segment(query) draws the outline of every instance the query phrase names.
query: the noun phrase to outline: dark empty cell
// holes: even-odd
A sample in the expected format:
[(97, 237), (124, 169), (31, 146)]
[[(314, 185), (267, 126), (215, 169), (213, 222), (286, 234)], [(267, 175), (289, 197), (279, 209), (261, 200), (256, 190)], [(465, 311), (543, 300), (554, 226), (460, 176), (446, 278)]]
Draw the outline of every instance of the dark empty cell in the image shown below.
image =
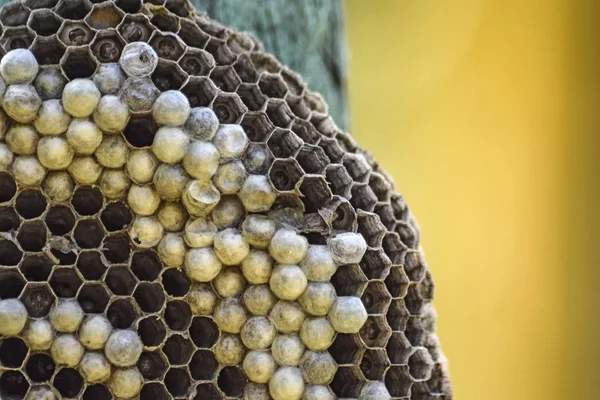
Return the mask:
[(92, 76), (96, 70), (97, 66), (97, 62), (91, 52), (90, 47), (82, 47), (80, 48), (76, 48), (65, 55), (66, 59), (61, 64), (65, 76), (71, 80), (79, 78), (88, 78)]
[(339, 267), (331, 279), (331, 283), (335, 288), (338, 296), (348, 296), (352, 295), (359, 296), (367, 280), (363, 273), (358, 265), (347, 265)]
[(411, 387), (413, 383), (413, 380), (408, 371), (408, 366), (393, 366), (386, 371), (385, 381), (385, 385), (388, 390), (389, 394), (395, 398), (401, 397), (404, 398), (411, 395)]
[(9, 266), (17, 265), (20, 261), (22, 257), (22, 253), (14, 243), (8, 240), (0, 240), (0, 265)]
[(79, 254), (77, 262), (77, 268), (84, 278), (88, 280), (99, 280), (104, 274), (107, 268), (102, 259), (101, 253), (97, 251), (86, 251)]
[(368, 285), (363, 294), (361, 299), (366, 309), (369, 314), (378, 314), (385, 313), (387, 309), (388, 304), (390, 303), (391, 297), (387, 291), (383, 282), (379, 281), (371, 281)]
[(0, 39), (2, 42), (2, 44), (6, 50), (11, 50), (19, 48), (28, 48), (32, 44), (34, 37), (34, 33), (26, 27), (22, 26), (23, 27), (7, 27), (4, 33)]
[(103, 286), (99, 284), (89, 284), (83, 286), (80, 290), (77, 299), (83, 310), (88, 313), (103, 313), (109, 301), (109, 294)]
[(3, 367), (12, 368), (20, 368), (27, 355), (28, 350), (27, 346), (21, 339), (15, 338), (4, 338), (0, 343), (0, 361)]
[(269, 118), (275, 126), (283, 128), (288, 128), (293, 122), (294, 116), (289, 107), (285, 101), (277, 99), (270, 99), (267, 106), (266, 112)]
[(234, 366), (229, 366), (224, 368), (220, 371), (217, 383), (219, 387), (227, 396), (234, 397), (238, 397), (242, 395), (245, 384), (245, 379), (239, 368)]
[(180, 335), (176, 334), (169, 337), (165, 343), (162, 349), (163, 353), (165, 354), (171, 365), (186, 365), (190, 361), (191, 355), (194, 349), (193, 344), (187, 339)]
[(100, 245), (104, 237), (105, 233), (101, 224), (98, 220), (94, 219), (84, 220), (79, 221), (74, 231), (74, 238), (78, 245), (82, 248), (98, 248)]
[(21, 271), (25, 278), (29, 281), (46, 281), (51, 272), (52, 268), (54, 264), (45, 256), (41, 255), (32, 255), (26, 256), (20, 267)]
[(362, 388), (363, 382), (360, 376), (360, 372), (354, 367), (340, 367), (337, 371), (332, 382), (329, 385), (338, 398), (357, 398), (359, 395)]
[(5, 202), (11, 200), (14, 196), (16, 192), (16, 184), (12, 176), (4, 172), (0, 172), (0, 203)]
[(20, 400), (25, 398), (25, 395), (29, 388), (29, 384), (26, 379), (21, 372), (13, 370), (3, 372), (0, 378), (0, 398), (3, 400)]
[(41, 192), (36, 190), (26, 190), (19, 193), (15, 201), (15, 207), (17, 211), (22, 217), (26, 219), (30, 219), (38, 217), (44, 212), (46, 208), (47, 202), (45, 198)]
[(21, 227), (17, 236), (17, 240), (24, 251), (31, 251), (35, 252), (40, 251), (43, 249), (46, 242), (47, 232), (46, 228), (43, 222), (39, 221), (35, 221), (33, 222), (25, 222)]
[(165, 299), (161, 285), (157, 283), (148, 283), (142, 282), (137, 287), (133, 295), (141, 310), (145, 312), (159, 312), (163, 306)]
[(46, 224), (48, 228), (52, 234), (61, 236), (71, 231), (75, 223), (75, 218), (72, 212), (68, 207), (64, 206), (56, 206), (51, 208), (50, 209), (45, 218)]
[(189, 279), (182, 270), (172, 268), (165, 271), (162, 276), (162, 280), (165, 291), (170, 295), (176, 297), (180, 297), (184, 296), (188, 293), (191, 284)]
[(39, 36), (30, 48), (39, 64), (46, 65), (53, 65), (58, 64), (65, 52), (66, 48), (57, 38), (56, 36), (44, 37)]
[(79, 288), (82, 284), (82, 280), (74, 269), (70, 267), (55, 269), (50, 279), (49, 283), (55, 294), (60, 297), (67, 298), (75, 297)]
[(145, 384), (140, 393), (140, 400), (170, 400), (171, 398), (165, 387), (162, 383), (156, 382)]
[(303, 172), (295, 159), (291, 159), (281, 160), (279, 159), (274, 161), (269, 172), (269, 177), (275, 189), (282, 191), (288, 191), (293, 190), (296, 185), (303, 175)]
[(138, 313), (133, 303), (133, 300), (129, 298), (130, 299), (119, 299), (114, 301), (109, 307), (107, 311), (107, 317), (111, 323), (114, 328), (121, 329), (127, 329), (134, 323), (138, 316)]
[(212, 380), (218, 367), (218, 362), (217, 362), (213, 352), (208, 350), (198, 350), (194, 355), (189, 365), (191, 375), (194, 380)]
[(189, 306), (186, 302), (180, 301), (169, 301), (166, 306), (164, 317), (167, 324), (172, 330), (178, 330), (176, 331), (186, 330), (190, 324), (192, 314), (191, 310)]
[(162, 31), (177, 32), (178, 28), (178, 19), (175, 15), (164, 13), (166, 14), (158, 14), (158, 13), (153, 16), (151, 20), (152, 24)]
[(142, 0), (116, 0), (115, 2), (116, 6), (120, 8), (122, 10), (127, 13), (135, 13), (141, 8), (142, 4)]
[(152, 80), (155, 85), (160, 91), (175, 90), (179, 90), (187, 80), (187, 75), (178, 64), (173, 61), (163, 60), (159, 60), (158, 65), (151, 77)]
[(124, 135), (126, 139), (133, 147), (140, 148), (151, 146), (158, 127), (152, 117), (135, 117), (130, 119), (124, 130)]
[(343, 334), (339, 333), (336, 337), (333, 343), (328, 350), (329, 352), (338, 364), (350, 364), (357, 363), (362, 355), (364, 347), (363, 346), (358, 335), (350, 334)]
[(166, 335), (166, 328), (164, 324), (161, 319), (157, 316), (150, 316), (138, 322), (138, 332), (142, 341), (145, 346), (152, 347), (157, 346), (162, 343)]
[(222, 397), (220, 393), (216, 387), (211, 382), (206, 384), (201, 384), (196, 387), (196, 395), (193, 400), (220, 400)]
[(83, 395), (83, 400), (112, 400), (112, 396), (107, 386), (101, 384), (92, 385), (87, 387)]
[(58, 372), (54, 378), (53, 382), (53, 386), (57, 389), (62, 396), (67, 398), (76, 397), (80, 393), (84, 383), (82, 378), (80, 374), (74, 369), (70, 368), (64, 368)]
[(384, 316), (380, 315), (378, 316), (369, 316), (367, 320), (360, 330), (359, 334), (364, 344), (371, 348), (374, 347), (384, 347), (387, 343), (391, 330)]
[(103, 203), (103, 198), (102, 194), (98, 188), (86, 187), (79, 187), (74, 193), (71, 202), (76, 212), (81, 215), (93, 215), (97, 213), (101, 210)]
[(197, 347), (202, 348), (211, 348), (216, 342), (220, 334), (218, 327), (212, 319), (205, 317), (195, 317), (192, 322), (190, 329), (190, 336)]
[(16, 230), (20, 225), (20, 219), (19, 217), (12, 207), (0, 207), (0, 232), (8, 232), (12, 230)]
[(218, 90), (209, 79), (204, 77), (198, 78), (192, 77), (187, 84), (180, 90), (185, 94), (189, 101), (191, 107), (206, 107), (212, 102), (216, 95)]
[(402, 332), (394, 332), (389, 340), (386, 348), (387, 354), (391, 364), (406, 364), (409, 357), (412, 351), (412, 347), (410, 343), (406, 338)]
[(130, 223), (132, 219), (131, 213), (127, 206), (124, 203), (116, 202), (107, 205), (103, 211), (101, 215), (101, 219), (107, 231), (112, 232), (122, 230), (127, 228)]
[(149, 251), (141, 251), (133, 254), (131, 264), (131, 269), (138, 279), (144, 281), (152, 281), (156, 280), (162, 268), (162, 264), (156, 253)]
[(68, 251), (64, 252), (58, 249), (52, 249), (51, 252), (54, 257), (58, 260), (60, 266), (61, 265), (70, 265), (74, 264), (77, 258), (77, 254), (73, 251)]
[(55, 369), (55, 363), (49, 355), (40, 353), (32, 355), (28, 360), (26, 366), (26, 372), (31, 381), (38, 383), (47, 381), (51, 378), (54, 373)]
[(157, 379), (163, 376), (167, 369), (168, 365), (159, 352), (143, 352), (140, 356), (138, 361), (137, 366), (140, 372), (146, 379), (150, 380)]
[(105, 278), (105, 282), (110, 290), (116, 295), (131, 295), (136, 286), (136, 282), (135, 278), (127, 267), (112, 267), (108, 272)]
[(45, 317), (49, 312), (55, 299), (54, 295), (46, 283), (40, 283), (38, 284), (29, 284), (25, 289), (21, 296), (21, 300), (26, 308), (30, 317), (37, 318)]
[(0, 269), (0, 299), (13, 298), (17, 298), (20, 294), (22, 290), (25, 285), (25, 281), (19, 272), (16, 268), (12, 268), (8, 269)]
[(57, 14), (66, 19), (76, 20), (82, 19), (87, 15), (91, 8), (88, 2), (84, 0), (72, 0), (68, 1), (63, 1), (59, 3), (55, 10)]
[(56, 14), (49, 10), (41, 10), (35, 12), (31, 14), (28, 25), (32, 29), (39, 35), (44, 36), (48, 36), (52, 35), (56, 33), (60, 27), (61, 23), (60, 18)]
[(116, 234), (105, 238), (103, 246), (103, 252), (107, 260), (112, 263), (126, 263), (129, 259), (131, 248), (129, 238), (127, 234)]
[(187, 393), (190, 386), (190, 378), (188, 374), (185, 369), (175, 368), (171, 368), (167, 373), (164, 380), (166, 386), (169, 392), (174, 396), (185, 396)]
[(378, 349), (374, 350), (369, 349), (371, 350), (367, 350), (363, 356), (360, 366), (362, 372), (365, 377), (369, 380), (381, 381), (383, 379), (385, 372), (387, 368), (390, 364), (387, 358), (385, 350)]

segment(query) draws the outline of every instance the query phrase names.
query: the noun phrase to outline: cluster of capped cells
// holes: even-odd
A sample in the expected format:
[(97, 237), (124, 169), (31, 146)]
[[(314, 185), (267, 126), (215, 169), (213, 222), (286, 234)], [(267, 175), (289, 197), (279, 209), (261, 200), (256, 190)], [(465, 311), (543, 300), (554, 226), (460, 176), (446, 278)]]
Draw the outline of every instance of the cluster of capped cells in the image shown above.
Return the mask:
[(0, 399), (160, 400), (241, 398), (250, 400), (413, 399), (451, 399), (451, 389), (434, 327), (433, 284), (420, 250), (417, 227), (401, 196), (379, 166), (331, 121), (322, 98), (308, 91), (299, 77), (262, 51), (260, 43), (250, 36), (223, 28), (182, 0), (151, 1), (23, 0), (1, 8), (0, 113)]

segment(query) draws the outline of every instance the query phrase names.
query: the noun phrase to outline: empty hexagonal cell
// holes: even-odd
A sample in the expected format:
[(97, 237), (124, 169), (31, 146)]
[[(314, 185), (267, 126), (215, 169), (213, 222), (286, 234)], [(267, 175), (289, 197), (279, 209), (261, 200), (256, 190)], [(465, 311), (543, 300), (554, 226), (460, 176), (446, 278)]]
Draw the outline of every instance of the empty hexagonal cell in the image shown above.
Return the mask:
[(238, 58), (234, 65), (234, 67), (239, 77), (246, 83), (256, 83), (258, 80), (258, 74), (248, 54), (241, 54)]
[(179, 20), (176, 16), (169, 13), (155, 13), (151, 19), (151, 23), (155, 26), (161, 31), (166, 32), (172, 32), (176, 33), (179, 29)]
[(162, 350), (171, 365), (186, 365), (190, 360), (192, 353), (194, 349), (192, 342), (181, 335), (175, 334), (168, 338), (162, 348)]
[(242, 395), (246, 381), (244, 376), (239, 368), (235, 366), (227, 366), (222, 369), (219, 374), (217, 382), (218, 386), (221, 390), (225, 394), (230, 397), (238, 397)]
[(332, 194), (328, 185), (325, 179), (322, 175), (306, 175), (302, 181), (299, 188), (302, 197), (301, 198), (305, 207), (305, 211), (309, 213), (314, 213), (324, 207), (328, 201), (332, 199)]
[(413, 346), (423, 346), (427, 333), (424, 327), (420, 316), (412, 316), (408, 318), (404, 334), (405, 332), (406, 337)]
[(292, 112), (287, 104), (284, 100), (274, 99), (269, 99), (266, 110), (268, 116), (275, 126), (286, 129), (286, 128), (290, 128), (294, 121), (294, 116)]
[(122, 10), (117, 7), (113, 2), (106, 2), (94, 5), (90, 13), (86, 16), (85, 21), (91, 27), (95, 29), (99, 29), (116, 28), (123, 18), (124, 14)]
[(165, 386), (166, 386), (168, 391), (174, 396), (186, 396), (190, 387), (191, 382), (190, 377), (186, 370), (182, 368), (171, 368), (167, 373), (164, 379)]
[(367, 279), (361, 269), (358, 265), (353, 264), (339, 267), (334, 275), (332, 276), (331, 281), (335, 288), (338, 296), (360, 296), (363, 290), (366, 285)]
[(54, 10), (57, 14), (65, 19), (74, 20), (79, 20), (84, 18), (88, 14), (91, 9), (91, 5), (85, 0), (61, 0)]
[(358, 228), (358, 232), (363, 236), (370, 247), (380, 247), (383, 237), (386, 232), (386, 227), (382, 224), (378, 215), (370, 212), (360, 211), (357, 216)]
[(103, 313), (105, 310), (110, 298), (109, 294), (103, 285), (94, 283), (90, 284), (85, 284), (78, 292), (77, 299), (82, 309), (88, 313)]
[(413, 350), (412, 346), (408, 340), (405, 336), (403, 332), (393, 332), (388, 342), (386, 349), (388, 357), (391, 363), (395, 365), (406, 365), (409, 357)]
[(225, 41), (214, 38), (210, 39), (205, 48), (205, 49), (212, 54), (216, 61), (217, 65), (230, 65), (234, 63), (236, 59), (236, 54), (233, 53)]
[(329, 184), (331, 185), (332, 191), (335, 194), (341, 196), (345, 198), (349, 197), (353, 181), (352, 179), (343, 166), (338, 164), (327, 165), (325, 172), (326, 177)]
[(379, 216), (382, 222), (387, 229), (393, 229), (396, 224), (396, 220), (394, 214), (393, 209), (389, 203), (379, 203), (374, 207), (373, 212)]
[(149, 44), (152, 46), (160, 58), (176, 61), (183, 55), (185, 48), (185, 44), (175, 35), (171, 33), (161, 33), (157, 31), (151, 39)]
[(133, 299), (128, 298), (114, 300), (108, 307), (107, 312), (107, 318), (115, 329), (126, 329), (132, 326), (139, 316), (138, 310)]
[(86, 216), (94, 215), (102, 209), (103, 203), (103, 197), (101, 191), (95, 187), (87, 187), (83, 186), (76, 189), (72, 197), (71, 202), (72, 206), (79, 215)]
[(30, 283), (24, 289), (20, 297), (22, 302), (26, 308), (30, 317), (37, 318), (45, 317), (49, 312), (55, 300), (55, 297), (47, 283)]
[(218, 400), (222, 398), (222, 395), (218, 388), (212, 383), (205, 383), (199, 384), (196, 388), (196, 395), (193, 400)]
[(83, 277), (87, 280), (97, 280), (101, 278), (104, 274), (107, 268), (102, 259), (101, 253), (97, 251), (85, 251), (80, 253), (77, 261), (77, 268)]
[(417, 286), (417, 290), (419, 297), (427, 302), (432, 301), (434, 297), (434, 293), (435, 289), (431, 275), (429, 271), (427, 271), (423, 280), (416, 284)]
[(130, 269), (140, 281), (152, 281), (156, 280), (162, 268), (162, 264), (156, 253), (152, 251), (141, 251), (133, 253)]
[(181, 27), (179, 33), (180, 38), (189, 46), (197, 48), (204, 48), (209, 39), (209, 35), (200, 29), (192, 20), (181, 20)]
[(5, 26), (17, 26), (26, 24), (27, 20), (29, 16), (29, 12), (20, 1), (14, 3), (9, 3), (3, 7), (0, 13), (0, 22)]
[(97, 68), (97, 61), (91, 51), (90, 46), (84, 46), (80, 47), (69, 47), (67, 51), (60, 61), (61, 67), (65, 76), (71, 80), (78, 78), (88, 78), (93, 75)]
[(182, 297), (186, 295), (189, 291), (191, 283), (189, 279), (185, 273), (181, 270), (176, 268), (171, 268), (164, 271), (162, 275), (162, 281), (165, 291), (170, 295), (176, 297)]
[(219, 365), (215, 357), (213, 352), (208, 350), (199, 350), (194, 353), (189, 365), (191, 375), (194, 380), (210, 380), (214, 379), (217, 370)]
[(214, 84), (220, 89), (226, 92), (235, 92), (237, 88), (242, 82), (232, 66), (218, 66), (213, 69), (210, 75), (210, 77)]
[(126, 263), (129, 259), (131, 251), (131, 246), (130, 242), (129, 237), (126, 233), (121, 233), (119, 234), (115, 234), (108, 236), (104, 239), (103, 248), (103, 253), (107, 260), (112, 263)]
[(39, 36), (49, 36), (57, 33), (62, 23), (62, 19), (52, 11), (48, 9), (40, 9), (32, 12), (29, 17), (28, 24), (29, 28), (36, 32)]
[(0, 240), (0, 265), (8, 266), (12, 266), (16, 265), (20, 262), (22, 257), (22, 253), (19, 249), (14, 242), (7, 240)]
[(386, 288), (384, 283), (380, 281), (370, 281), (363, 293), (361, 299), (366, 309), (369, 314), (378, 314), (385, 313), (391, 301), (391, 297)]
[(132, 117), (125, 128), (124, 133), (125, 138), (133, 147), (140, 148), (148, 147), (152, 145), (158, 127), (151, 116), (141, 116), (139, 117)]
[(211, 318), (205, 317), (194, 317), (189, 332), (191, 337), (195, 345), (200, 348), (211, 348), (218, 340), (220, 333), (216, 323)]
[(105, 228), (109, 232), (113, 232), (122, 230), (127, 228), (131, 222), (132, 218), (131, 212), (127, 206), (127, 205), (121, 202), (115, 202), (107, 205), (102, 212), (101, 216), (101, 220)]
[(188, 17), (192, 11), (189, 6), (188, 2), (184, 0), (167, 0), (165, 6), (168, 10), (180, 17)]
[(304, 174), (302, 170), (295, 159), (275, 159), (269, 172), (269, 178), (274, 188), (280, 191), (289, 191), (293, 190)]
[(141, 9), (142, 5), (142, 0), (116, 0), (115, 3), (116, 6), (126, 13), (135, 13)]
[(259, 86), (262, 92), (271, 98), (284, 98), (288, 91), (287, 87), (280, 74), (265, 73), (260, 76), (259, 82)]
[(14, 370), (5, 370), (0, 377), (0, 398), (8, 400), (19, 400), (24, 399), (29, 387), (27, 380), (21, 372)]
[(169, 400), (172, 399), (163, 383), (159, 382), (153, 382), (144, 385), (141, 391), (139, 396), (140, 400)]
[(4, 268), (0, 270), (0, 299), (13, 298), (18, 298), (26, 283), (19, 270), (15, 267), (16, 268)]
[(218, 90), (215, 85), (211, 82), (209, 78), (192, 76), (181, 90), (187, 97), (191, 107), (205, 107), (210, 105), (215, 98)]
[(28, 48), (32, 43), (34, 39), (34, 32), (29, 29), (25, 27), (9, 27), (5, 29), (0, 38), (0, 44), (8, 51), (20, 48)]
[(357, 398), (365, 382), (360, 370), (358, 367), (347, 366), (349, 367), (340, 366), (338, 369), (332, 381), (329, 386), (338, 397), (343, 398)]
[(21, 247), (25, 251), (30, 251), (34, 252), (38, 251), (42, 251), (46, 243), (47, 233), (47, 229), (43, 222), (39, 221), (32, 221), (23, 223), (17, 235), (17, 240)]
[(408, 247), (412, 249), (417, 249), (419, 241), (419, 235), (417, 230), (413, 228), (410, 224), (402, 222), (398, 222), (396, 225), (394, 230), (398, 233), (403, 243)]
[(20, 225), (20, 218), (12, 207), (0, 207), (0, 232), (7, 232), (18, 229)]
[(322, 173), (324, 169), (330, 162), (328, 158), (322, 148), (318, 146), (305, 144), (305, 145), (301, 147), (297, 155), (298, 162), (304, 171), (308, 173), (313, 173), (315, 174)]
[(388, 323), (392, 330), (397, 331), (403, 331), (406, 327), (408, 320), (410, 314), (405, 305), (403, 299), (394, 299), (391, 303), (388, 310), (387, 315), (387, 319)]
[(53, 272), (51, 277), (49, 283), (54, 292), (58, 297), (67, 298), (75, 297), (79, 288), (82, 284), (82, 280), (73, 267), (63, 267), (61, 268), (56, 268)]
[(179, 61), (180, 67), (188, 74), (194, 76), (207, 76), (215, 66), (215, 62), (211, 54), (198, 48), (188, 48), (185, 54)]
[(364, 354), (362, 360), (360, 364), (360, 368), (364, 376), (369, 380), (376, 380), (380, 381), (384, 379), (385, 373), (390, 364), (388, 357), (385, 350), (381, 349), (367, 349)]
[(311, 111), (307, 104), (304, 97), (295, 95), (289, 92), (285, 99), (289, 107), (292, 111), (297, 117), (302, 118), (308, 119), (310, 115)]
[(385, 347), (391, 334), (391, 330), (386, 320), (385, 316), (369, 316), (359, 333), (361, 338), (366, 345), (371, 348), (376, 347)]
[(46, 198), (44, 196), (39, 190), (24, 190), (17, 195), (15, 202), (15, 207), (18, 213), (25, 219), (30, 219), (38, 217), (43, 214), (46, 208), (47, 204)]
[(355, 208), (367, 211), (373, 211), (374, 208), (377, 202), (377, 198), (370, 187), (365, 183), (355, 183), (352, 188), (351, 191), (352, 196), (350, 200), (352, 204)]
[(411, 284), (408, 289), (408, 291), (404, 299), (404, 303), (407, 309), (411, 315), (419, 315), (425, 302), (418, 291), (416, 284)]
[(237, 94), (231, 93), (219, 93), (213, 102), (212, 107), (219, 120), (223, 124), (236, 124), (240, 122), (245, 114), (248, 110)]
[(167, 324), (171, 330), (181, 331), (186, 330), (190, 325), (192, 314), (191, 310), (187, 302), (181, 301), (169, 301), (166, 306), (164, 313), (164, 317)]
[(111, 291), (116, 295), (131, 295), (136, 287), (136, 280), (129, 268), (125, 267), (113, 267), (108, 270), (108, 273), (104, 279), (106, 284)]
[(387, 276), (392, 263), (391, 262), (384, 251), (380, 249), (367, 249), (360, 263), (361, 268), (365, 275), (370, 279), (385, 279)]
[(158, 316), (150, 316), (146, 318), (139, 321), (137, 330), (140, 337), (145, 346), (150, 347), (154, 347), (159, 345), (163, 342), (166, 335), (166, 326)]
[(398, 397), (405, 397), (411, 395), (411, 388), (413, 381), (408, 371), (408, 366), (392, 366), (387, 372), (385, 378), (385, 384), (387, 389), (391, 396)]
[(174, 90), (179, 90), (186, 83), (188, 76), (187, 74), (176, 62), (168, 60), (159, 60), (157, 67), (152, 74), (151, 78), (156, 87), (161, 91)]
[(20, 368), (27, 356), (28, 351), (28, 347), (21, 339), (17, 338), (5, 338), (0, 341), (0, 362), (3, 367), (12, 368)]
[(265, 114), (256, 112), (248, 112), (244, 117), (241, 123), (241, 125), (246, 133), (250, 141), (255, 142), (266, 142), (269, 137), (275, 128), (273, 124), (268, 119)]
[(144, 378), (151, 380), (157, 379), (161, 378), (169, 367), (167, 362), (161, 354), (160, 352), (156, 351), (153, 352), (147, 351), (141, 354), (137, 364), (138, 369)]
[(91, 29), (88, 25), (81, 21), (65, 21), (60, 28), (57, 35), (61, 42), (68, 46), (80, 46), (88, 44), (91, 42), (95, 34), (95, 31)]
[(428, 380), (431, 376), (434, 364), (433, 360), (430, 354), (426, 348), (420, 347), (421, 348), (416, 348), (412, 355), (410, 356), (408, 361), (409, 371), (410, 375), (414, 378), (415, 381), (423, 381)]
[(164, 304), (165, 299), (161, 285), (157, 283), (152, 283), (142, 282), (136, 288), (133, 295), (138, 305), (142, 311), (151, 313), (152, 312), (157, 312), (161, 310)]
[(27, 255), (24, 259), (20, 267), (21, 272), (27, 281), (33, 282), (40, 281), (46, 281), (51, 272), (52, 268), (54, 264), (44, 255)]
[(263, 107), (268, 99), (261, 91), (257, 84), (242, 83), (242, 84), (238, 86), (236, 92), (240, 97), (242, 101), (250, 111), (260, 111)]
[(280, 158), (285, 158), (294, 156), (303, 145), (303, 141), (290, 130), (282, 129), (276, 129), (271, 135), (268, 140), (267, 143), (274, 156)]
[(77, 370), (70, 368), (63, 368), (55, 375), (53, 381), (53, 385), (64, 398), (72, 398), (77, 396), (81, 392), (84, 385), (83, 379)]
[(55, 369), (55, 364), (51, 357), (46, 354), (41, 353), (37, 354), (34, 354), (28, 359), (25, 370), (27, 375), (32, 382), (40, 383), (42, 382), (49, 381), (54, 373)]
[(422, 280), (425, 276), (425, 272), (427, 271), (427, 267), (424, 259), (422, 255), (419, 251), (409, 251), (406, 255), (404, 262), (404, 269), (408, 277), (411, 282), (418, 282)]
[(126, 42), (135, 42), (140, 41), (147, 42), (155, 28), (151, 24), (147, 16), (142, 14), (127, 14), (117, 29)]
[(371, 188), (377, 197), (379, 201), (384, 201), (384, 202), (389, 200), (392, 189), (391, 183), (387, 180), (385, 176), (379, 173), (372, 173), (369, 177), (368, 183)]
[(16, 184), (13, 178), (10, 174), (4, 172), (0, 172), (0, 203), (9, 201), (13, 198), (16, 193), (16, 188), (17, 190)]
[[(415, 269), (419, 267), (419, 265), (423, 265), (423, 270), (425, 269), (424, 266), (419, 259), (418, 253), (407, 253), (407, 249), (397, 234), (393, 233), (389, 233), (384, 236), (382, 243), (382, 247), (392, 263), (396, 265), (404, 263), (410, 263)], [(406, 264), (405, 266), (405, 271), (410, 278)]]
[(328, 350), (337, 363), (341, 365), (348, 364), (358, 364), (364, 351), (364, 346), (357, 334), (344, 334), (338, 333), (333, 343)]
[(340, 146), (339, 142), (335, 139), (326, 137), (322, 137), (318, 144), (323, 149), (333, 164), (334, 163), (340, 163), (345, 153), (344, 149)]
[(103, 240), (105, 233), (101, 223), (98, 219), (88, 219), (84, 220), (80, 220), (76, 225), (73, 236), (75, 240), (80, 247), (85, 249), (98, 248)]
[(91, 49), (93, 54), (100, 62), (105, 63), (114, 62), (118, 61), (125, 43), (116, 30), (110, 29), (102, 30), (97, 33), (91, 45)]
[(91, 385), (86, 388), (83, 395), (83, 400), (110, 400), (113, 398), (107, 386), (103, 384), (97, 384), (95, 385)]
[(275, 57), (269, 54), (263, 53), (254, 53), (250, 55), (252, 63), (255, 67), (256, 71), (260, 74), (264, 72), (277, 73), (281, 70), (281, 65)]

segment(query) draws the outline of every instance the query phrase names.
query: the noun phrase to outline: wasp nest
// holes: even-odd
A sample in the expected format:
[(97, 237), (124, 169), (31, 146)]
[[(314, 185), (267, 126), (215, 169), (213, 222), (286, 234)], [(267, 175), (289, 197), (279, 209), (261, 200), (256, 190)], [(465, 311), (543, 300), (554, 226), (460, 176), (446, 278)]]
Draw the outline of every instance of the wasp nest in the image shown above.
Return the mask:
[(434, 332), (433, 285), (421, 253), (416, 225), (401, 196), (395, 193), (390, 179), (364, 151), (334, 125), (321, 98), (307, 90), (300, 78), (263, 51), (255, 38), (220, 27), (182, 0), (152, 1), (25, 0), (7, 5), (0, 11), (2, 56), (0, 66), (0, 399), (135, 399), (148, 400), (237, 398), (286, 400), (373, 399), (450, 399), (445, 363)]

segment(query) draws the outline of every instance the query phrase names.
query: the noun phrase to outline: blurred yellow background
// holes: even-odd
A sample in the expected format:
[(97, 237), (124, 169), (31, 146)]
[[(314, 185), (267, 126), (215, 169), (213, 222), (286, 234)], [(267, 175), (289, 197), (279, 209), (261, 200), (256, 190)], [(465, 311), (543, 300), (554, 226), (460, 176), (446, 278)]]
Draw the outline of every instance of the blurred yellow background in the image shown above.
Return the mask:
[(600, 156), (600, 2), (592, 0), (455, 0), (345, 0), (345, 12), (350, 52), (349, 79), (351, 130), (359, 143), (370, 151), (395, 180), (397, 189), (404, 194), (422, 228), (422, 244), (435, 281), (439, 336), (448, 359), (456, 400), (597, 399), (600, 349), (596, 341), (600, 279), (599, 262)]

